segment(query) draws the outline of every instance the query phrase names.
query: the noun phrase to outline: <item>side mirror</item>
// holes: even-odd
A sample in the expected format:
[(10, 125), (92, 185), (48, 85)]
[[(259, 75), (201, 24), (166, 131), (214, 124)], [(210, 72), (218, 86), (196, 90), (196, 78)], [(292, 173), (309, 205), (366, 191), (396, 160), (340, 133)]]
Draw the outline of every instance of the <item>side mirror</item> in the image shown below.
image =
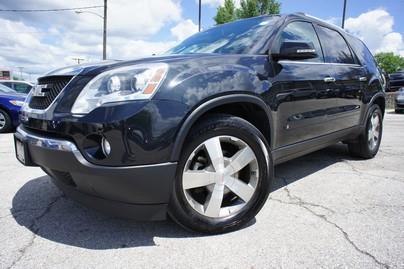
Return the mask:
[(286, 41), (281, 44), (280, 50), (278, 54), (272, 54), (272, 57), (276, 60), (299, 60), (316, 58), (318, 55), (316, 51), (312, 42), (309, 43), (303, 42)]

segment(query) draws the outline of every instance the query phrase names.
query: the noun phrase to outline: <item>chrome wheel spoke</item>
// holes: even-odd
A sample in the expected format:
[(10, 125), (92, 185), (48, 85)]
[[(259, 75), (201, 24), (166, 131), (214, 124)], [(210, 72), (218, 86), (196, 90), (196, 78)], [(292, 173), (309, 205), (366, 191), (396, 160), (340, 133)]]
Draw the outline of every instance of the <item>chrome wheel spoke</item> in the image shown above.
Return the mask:
[[(232, 136), (218, 136), (209, 139), (200, 144), (189, 156), (182, 175), (182, 186), (186, 200), (191, 207), (200, 214), (209, 217), (215, 218), (224, 217), (234, 214), (240, 210), (251, 200), (257, 188), (259, 180), (259, 169), (257, 157), (249, 145), (240, 139)], [(239, 179), (242, 175), (243, 180)]]
[(233, 174), (238, 172), (248, 165), (250, 163), (256, 158), (254, 153), (250, 147), (246, 147), (240, 150), (231, 158), (230, 163), (226, 168), (226, 175), (233, 175)]
[(251, 198), (254, 193), (255, 189), (251, 186), (240, 180), (234, 177), (228, 177), (226, 180), (226, 186), (234, 193), (244, 201), (244, 202), (248, 202)]
[(208, 153), (209, 157), (216, 172), (222, 170), (224, 167), (224, 160), (221, 146), (219, 137), (215, 137), (205, 141), (204, 145)]
[(5, 121), (5, 117), (1, 112), (0, 114), (0, 129), (2, 129), (5, 125), (6, 119)]
[(205, 213), (207, 216), (214, 217), (219, 217), (220, 215), (221, 205), (223, 200), (224, 192), (224, 185), (220, 184), (215, 184), (215, 185), (212, 192), (208, 195), (205, 205)]
[(196, 188), (206, 186), (214, 183), (215, 181), (215, 174), (216, 173), (203, 170), (198, 170), (194, 171), (190, 170), (188, 171), (183, 173), (183, 188), (187, 190), (188, 189)]
[(368, 144), (371, 150), (372, 149), (373, 150), (377, 145), (379, 141), (380, 133), (380, 127), (381, 121), (379, 116), (376, 112), (374, 113), (373, 113), (370, 119), (369, 126), (367, 131), (368, 137)]

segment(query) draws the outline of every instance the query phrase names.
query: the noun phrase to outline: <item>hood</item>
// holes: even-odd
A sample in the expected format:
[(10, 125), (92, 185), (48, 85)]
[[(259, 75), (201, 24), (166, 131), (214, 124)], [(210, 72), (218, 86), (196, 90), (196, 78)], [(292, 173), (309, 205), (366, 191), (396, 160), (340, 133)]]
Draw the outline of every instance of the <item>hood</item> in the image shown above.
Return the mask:
[(205, 57), (213, 56), (219, 54), (193, 54), (175, 55), (171, 55), (155, 56), (125, 61), (120, 61), (116, 60), (112, 61), (105, 61), (97, 63), (76, 65), (62, 68), (51, 71), (42, 76), (64, 76), (87, 75), (91, 76), (96, 75), (104, 71), (115, 68), (139, 64), (157, 62), (155, 63), (162, 62), (167, 63), (176, 62), (184, 60)]
[(27, 95), (27, 94), (20, 93), (14, 92), (16, 93), (4, 93), (0, 92), (0, 96), (1, 98), (5, 98), (11, 100), (15, 100), (24, 101), (26, 99)]

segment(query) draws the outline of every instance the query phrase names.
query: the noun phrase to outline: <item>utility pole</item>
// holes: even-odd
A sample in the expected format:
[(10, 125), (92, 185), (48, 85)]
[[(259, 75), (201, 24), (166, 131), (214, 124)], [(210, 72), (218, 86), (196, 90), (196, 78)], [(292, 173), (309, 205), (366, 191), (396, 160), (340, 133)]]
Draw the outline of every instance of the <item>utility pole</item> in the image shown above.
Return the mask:
[(346, 10), (347, 0), (344, 0), (343, 12), (342, 21), (342, 27), (344, 30), (345, 22)]
[(78, 64), (82, 63), (80, 62), (86, 60), (83, 58), (72, 58), (72, 60), (77, 61), (77, 65)]
[(104, 0), (104, 5), (103, 28), (103, 60), (106, 60), (106, 51), (107, 33), (107, 0)]
[(18, 67), (18, 68), (20, 72), (20, 78), (18, 79), (23, 80), (22, 71), (24, 68), (25, 67)]
[(198, 30), (200, 33), (201, 29), (201, 0), (199, 0), (199, 23)]

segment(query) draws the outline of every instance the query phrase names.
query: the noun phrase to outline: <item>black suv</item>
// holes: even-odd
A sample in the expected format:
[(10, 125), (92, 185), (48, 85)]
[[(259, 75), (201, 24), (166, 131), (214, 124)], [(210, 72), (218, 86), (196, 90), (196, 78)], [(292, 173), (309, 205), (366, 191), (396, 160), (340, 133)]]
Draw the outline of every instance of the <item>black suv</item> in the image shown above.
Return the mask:
[(274, 165), (342, 141), (348, 144), (349, 150), (353, 155), (364, 158), (373, 158), (377, 152), (381, 141), (385, 99), (381, 74), (370, 52), (361, 41), (338, 28), (322, 21), (299, 13), (291, 15), (256, 17), (218, 26), (192, 36), (161, 56), (121, 62), (110, 62), (56, 70), (39, 79), (22, 110), (21, 117), (22, 123), (15, 135), (16, 155), (24, 165), (40, 166), (63, 192), (81, 202), (115, 215), (144, 220), (158, 220), (166, 218), (167, 214), (178, 223), (193, 230), (209, 233), (227, 232), (239, 228), (255, 216), (267, 199), (274, 176)]
[(389, 75), (389, 79), (390, 83), (389, 90), (392, 91), (396, 91), (401, 88), (404, 87), (404, 70), (399, 70), (401, 71), (398, 71)]

